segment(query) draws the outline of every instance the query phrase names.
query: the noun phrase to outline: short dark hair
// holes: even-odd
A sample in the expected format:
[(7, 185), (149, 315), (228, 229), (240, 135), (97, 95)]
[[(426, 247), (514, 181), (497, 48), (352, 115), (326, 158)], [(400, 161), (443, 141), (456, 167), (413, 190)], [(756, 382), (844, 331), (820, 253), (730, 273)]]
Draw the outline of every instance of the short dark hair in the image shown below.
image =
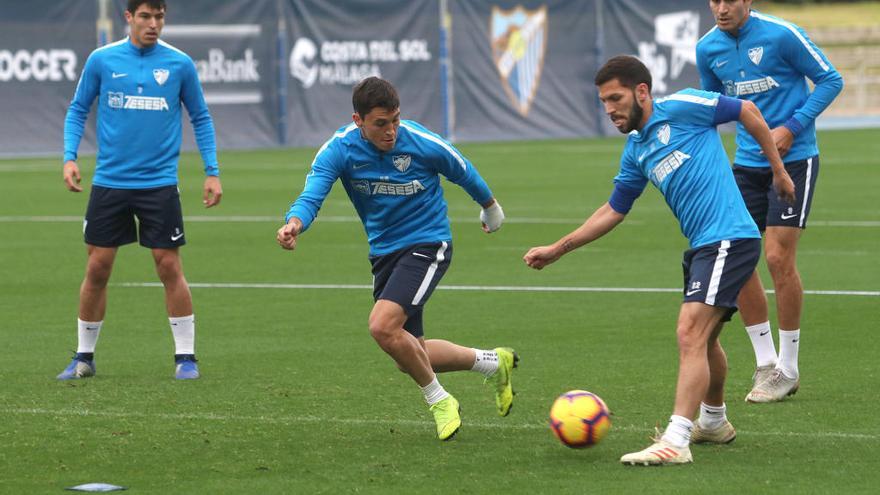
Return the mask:
[(612, 80), (616, 79), (624, 86), (631, 89), (642, 83), (646, 83), (650, 92), (652, 85), (652, 79), (651, 74), (647, 67), (636, 57), (625, 55), (619, 55), (610, 59), (600, 68), (595, 77), (595, 84), (599, 86)]
[(353, 91), (352, 100), (354, 111), (362, 117), (362, 118), (375, 108), (380, 108), (391, 111), (399, 108), (400, 104), (399, 98), (396, 90), (390, 82), (374, 76), (371, 76), (364, 79), (356, 85)]
[(127, 5), (127, 11), (133, 15), (142, 4), (147, 4), (151, 8), (157, 10), (166, 10), (166, 0), (128, 0)]

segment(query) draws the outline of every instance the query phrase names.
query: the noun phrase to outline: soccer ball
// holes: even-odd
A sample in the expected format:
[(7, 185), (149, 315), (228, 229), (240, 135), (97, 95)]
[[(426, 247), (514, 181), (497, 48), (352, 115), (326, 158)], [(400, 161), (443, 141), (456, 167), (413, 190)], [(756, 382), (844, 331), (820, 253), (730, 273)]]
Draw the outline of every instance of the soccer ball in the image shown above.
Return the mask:
[(572, 448), (584, 448), (593, 446), (602, 440), (606, 435), (611, 426), (611, 422), (608, 409), (602, 399), (593, 393), (581, 390), (572, 390), (561, 395), (555, 400), (550, 410), (549, 423), (552, 430), (556, 437), (565, 445)]

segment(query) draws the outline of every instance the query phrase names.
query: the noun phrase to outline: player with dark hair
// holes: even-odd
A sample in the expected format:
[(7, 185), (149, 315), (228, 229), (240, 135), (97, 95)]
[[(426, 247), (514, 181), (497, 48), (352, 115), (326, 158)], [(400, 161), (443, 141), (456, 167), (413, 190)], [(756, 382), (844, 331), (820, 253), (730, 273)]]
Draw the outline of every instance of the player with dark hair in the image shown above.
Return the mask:
[(142, 246), (151, 249), (157, 272), (165, 290), (165, 301), (175, 345), (175, 378), (194, 379), (200, 377), (194, 350), (195, 328), (191, 294), (182, 269), (179, 247), (185, 244), (183, 220), (178, 187), (178, 160), (181, 141), (181, 107), (187, 108), (205, 169), (203, 202), (207, 208), (219, 204), (222, 194), (216, 151), (214, 127), (202, 91), (194, 62), (183, 52), (159, 39), (165, 20), (165, 0), (129, 0), (125, 16), (130, 28), (130, 37), (95, 50), (87, 60), (65, 120), (63, 176), (67, 189), (81, 193), (81, 175), (76, 161), (78, 148), (92, 103), (98, 98), (98, 144), (97, 165), (83, 227), (88, 259), (85, 277), (80, 290), (77, 351), (71, 363), (56, 378), (64, 380), (88, 377), (95, 374), (94, 352), (105, 314), (107, 288), (118, 247), (138, 240)]
[(673, 414), (664, 433), (649, 448), (622, 456), (621, 463), (636, 465), (661, 465), (693, 462), (689, 447), (696, 411), (710, 411), (713, 421), (699, 425), (702, 437), (733, 439), (736, 432), (725, 416), (724, 385), (727, 369), (726, 356), (718, 339), (723, 325), (736, 310), (737, 293), (752, 273), (760, 255), (760, 235), (738, 191), (716, 125), (736, 119), (754, 136), (771, 161), (776, 190), (787, 200), (794, 199), (794, 186), (784, 169), (772, 141), (769, 129), (754, 105), (714, 93), (689, 89), (655, 100), (651, 97), (651, 76), (644, 64), (634, 57), (619, 56), (611, 59), (597, 73), (595, 81), (606, 112), (619, 131), (629, 134), (611, 198), (580, 227), (551, 245), (533, 248), (524, 255), (526, 265), (539, 270), (558, 260), (564, 255), (601, 237), (620, 224), (649, 181), (657, 187), (670, 207), (691, 247), (684, 255), (684, 297), (678, 320), (679, 370)]
[(286, 224), (277, 231), (277, 241), (283, 249), (293, 250), (300, 236), (310, 227), (333, 184), (340, 180), (363, 223), (368, 238), (374, 283), (375, 304), (369, 317), (369, 330), (378, 345), (419, 385), (435, 419), (438, 437), (443, 441), (452, 438), (461, 425), (458, 401), (440, 385), (434, 372), (469, 370), (481, 372), (494, 387), (497, 411), (503, 417), (509, 413), (513, 400), (511, 376), (519, 357), (509, 348), (483, 350), (464, 347), (445, 340), (424, 340), (423, 307), (449, 266), (452, 254), (451, 234), (440, 174), (461, 187), (482, 207), (480, 218), (485, 232), (492, 233), (501, 227), (504, 217), (501, 207), (474, 166), (452, 145), (414, 121), (400, 119), (400, 102), (395, 88), (388, 82), (376, 77), (370, 77), (358, 83), (353, 92), (353, 123), (339, 129), (319, 150), (314, 160), (303, 191), (290, 208), (285, 218)]
[[(770, 325), (767, 299), (759, 275), (755, 272), (743, 288), (739, 300), (741, 315), (755, 352), (756, 364), (752, 389), (745, 399), (750, 402), (772, 402), (781, 400), (797, 391), (800, 385), (798, 363), (803, 289), (796, 263), (796, 249), (808, 217), (819, 170), (819, 160), (814, 121), (843, 88), (843, 79), (802, 29), (781, 19), (751, 10), (751, 0), (709, 0), (716, 24), (697, 44), (697, 62), (703, 89), (754, 102), (767, 119), (776, 147), (796, 185), (798, 196), (793, 204), (779, 202), (771, 187), (771, 173), (767, 155), (742, 124), (737, 126), (737, 150), (734, 162), (734, 175), (751, 215), (764, 235), (766, 261), (775, 287), (780, 349), (777, 357)], [(808, 77), (816, 86), (812, 93), (807, 82)]]

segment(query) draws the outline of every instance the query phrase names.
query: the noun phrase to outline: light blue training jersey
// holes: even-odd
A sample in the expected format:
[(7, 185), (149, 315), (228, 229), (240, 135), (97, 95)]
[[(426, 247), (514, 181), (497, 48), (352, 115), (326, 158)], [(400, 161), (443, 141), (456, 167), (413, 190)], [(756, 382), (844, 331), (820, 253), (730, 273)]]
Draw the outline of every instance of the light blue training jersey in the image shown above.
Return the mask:
[[(697, 63), (703, 89), (753, 101), (762, 113), (770, 128), (785, 125), (795, 136), (791, 149), (783, 158), (786, 162), (803, 160), (818, 154), (815, 126), (815, 119), (833, 100), (844, 86), (842, 78), (821, 51), (799, 27), (776, 17), (752, 11), (736, 37), (715, 27), (700, 39), (697, 45)], [(752, 167), (769, 167), (769, 163), (761, 153), (760, 146), (742, 125), (738, 124), (735, 164)], [(816, 85), (812, 94), (805, 77)]]
[(462, 187), (478, 204), (485, 204), (494, 196), (474, 166), (453, 146), (436, 134), (414, 121), (402, 120), (399, 128), (395, 145), (391, 151), (382, 152), (362, 136), (359, 128), (353, 123), (339, 129), (319, 150), (313, 162), (302, 193), (291, 206), (285, 217), (285, 223), (295, 216), (302, 221), (304, 231), (311, 225), (333, 184), (340, 179), (364, 226), (369, 242), (371, 255), (382, 255), (419, 243), (451, 241), (451, 232), (439, 174)]
[(717, 128), (718, 124), (738, 118), (740, 103), (719, 94), (692, 89), (686, 89), (671, 95), (653, 101), (653, 113), (641, 131), (634, 131), (630, 133), (621, 158), (620, 171), (613, 181), (620, 186), (642, 192), (649, 180), (659, 189), (680, 224), (681, 230), (693, 248), (725, 240), (760, 238), (760, 234), (747, 209), (737, 186)]
[(91, 52), (86, 62), (66, 117), (64, 129), (64, 161), (76, 160), (78, 148), (91, 105), (98, 98), (97, 123), (98, 150), (94, 184), (108, 188), (139, 189), (176, 185), (178, 181), (177, 167), (182, 134), (181, 103), (187, 108), (207, 175), (219, 175), (213, 123), (204, 98), (194, 63), (185, 53), (162, 41), (145, 48), (138, 48), (126, 38)]

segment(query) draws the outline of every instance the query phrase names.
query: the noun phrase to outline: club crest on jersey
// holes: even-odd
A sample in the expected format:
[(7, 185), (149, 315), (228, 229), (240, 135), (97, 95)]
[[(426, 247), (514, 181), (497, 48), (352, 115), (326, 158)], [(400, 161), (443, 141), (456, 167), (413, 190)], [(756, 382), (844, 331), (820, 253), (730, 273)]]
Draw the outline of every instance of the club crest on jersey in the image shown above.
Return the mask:
[(759, 64), (762, 58), (763, 54), (763, 46), (759, 47), (751, 48), (748, 51), (748, 57), (755, 65)]
[(153, 69), (153, 75), (155, 80), (160, 86), (164, 84), (167, 80), (169, 76), (169, 70), (165, 69)]
[(669, 142), (671, 134), (670, 126), (668, 124), (664, 124), (657, 132), (657, 138), (663, 145), (667, 145)]
[(409, 167), (411, 163), (411, 155), (397, 155), (392, 157), (393, 164), (395, 168), (401, 172), (405, 172)]
[(548, 36), (547, 17), (547, 5), (534, 10), (528, 10), (520, 6), (508, 11), (493, 5), (490, 23), (490, 41), (493, 61), (499, 74), (505, 91), (514, 107), (523, 117), (527, 116), (536, 93), (544, 62)]

